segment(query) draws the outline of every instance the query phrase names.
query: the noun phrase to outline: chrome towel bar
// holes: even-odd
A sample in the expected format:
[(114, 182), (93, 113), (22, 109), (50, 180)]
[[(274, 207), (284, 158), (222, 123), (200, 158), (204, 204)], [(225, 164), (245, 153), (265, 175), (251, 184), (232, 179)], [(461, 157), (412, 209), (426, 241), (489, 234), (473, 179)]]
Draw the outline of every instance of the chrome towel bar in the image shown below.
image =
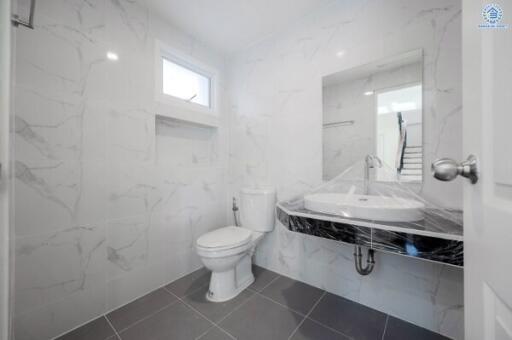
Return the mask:
[(343, 121), (326, 123), (323, 124), (323, 128), (330, 128), (340, 126), (350, 126), (355, 124), (355, 121), (353, 120), (345, 120), (347, 121)]

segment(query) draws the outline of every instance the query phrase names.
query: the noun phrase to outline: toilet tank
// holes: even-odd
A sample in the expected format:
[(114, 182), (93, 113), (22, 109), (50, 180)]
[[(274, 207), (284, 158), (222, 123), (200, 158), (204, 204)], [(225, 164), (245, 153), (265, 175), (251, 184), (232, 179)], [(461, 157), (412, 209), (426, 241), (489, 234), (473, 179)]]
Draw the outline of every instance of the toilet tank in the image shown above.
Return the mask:
[(274, 216), (276, 200), (276, 193), (274, 188), (243, 188), (240, 193), (240, 216), (241, 226), (248, 229), (260, 232), (269, 232), (273, 230), (274, 226)]

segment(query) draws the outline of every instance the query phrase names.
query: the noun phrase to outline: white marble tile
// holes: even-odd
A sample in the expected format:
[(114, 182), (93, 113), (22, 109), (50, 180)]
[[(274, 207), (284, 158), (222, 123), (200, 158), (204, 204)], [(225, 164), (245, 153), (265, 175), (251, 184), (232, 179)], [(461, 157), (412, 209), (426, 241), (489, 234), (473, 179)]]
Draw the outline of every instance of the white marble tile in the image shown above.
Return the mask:
[(445, 334), (454, 338), (463, 338), (464, 330), (464, 298), (463, 294), (464, 290), (464, 275), (463, 270), (447, 266), (443, 266), (439, 273), (439, 281), (437, 281), (435, 293), (436, 310), (435, 315), (436, 327), (440, 333)]
[(154, 47), (153, 43), (140, 46), (127, 47), (122, 44), (122, 41), (116, 40), (104, 42), (104, 55), (109, 51), (117, 54), (118, 60), (114, 61), (110, 61), (103, 67), (106, 77), (105, 99), (112, 105), (112, 109), (121, 113), (127, 114), (134, 111), (143, 111), (154, 115), (155, 111), (154, 93), (154, 74), (155, 70), (153, 52), (154, 54)]
[(65, 298), (50, 304), (41, 305), (29, 312), (14, 317), (14, 331), (17, 340), (33, 340), (50, 339), (62, 334), (78, 326), (88, 322), (96, 318), (100, 315), (106, 312), (106, 292), (104, 278), (99, 278), (88, 287), (88, 289), (79, 291)]
[[(24, 160), (37, 160), (56, 159), (79, 160), (87, 157), (98, 158), (94, 151), (98, 152), (98, 144), (89, 145), (85, 143), (87, 136), (96, 133), (96, 128), (103, 126), (102, 117), (94, 115), (95, 110), (91, 109), (92, 103), (87, 100), (94, 98), (98, 85), (105, 83), (104, 73), (99, 72), (105, 62), (105, 56), (100, 42), (88, 35), (91, 31), (80, 35), (79, 29), (58, 21), (41, 14), (36, 22), (37, 28), (30, 32), (21, 30), (17, 36), (16, 83), (15, 99), (16, 107), (16, 146), (17, 158)], [(83, 18), (83, 26), (87, 19)]]
[(17, 114), (15, 120), (15, 140), (17, 159), (31, 161), (60, 160), (104, 160), (106, 155), (105, 149), (106, 129), (106, 110), (100, 103), (76, 103), (50, 99), (44, 95), (33, 90), (19, 87), (16, 92), (17, 102)]
[(224, 183), (225, 179), (225, 168), (219, 167), (159, 167), (161, 182), (165, 184), (161, 186), (165, 189), (164, 199), (162, 203), (161, 209), (167, 212), (179, 212), (184, 209), (191, 208), (200, 210), (204, 207), (209, 207), (213, 205), (225, 206), (225, 187)]
[(157, 171), (153, 164), (138, 162), (109, 162), (107, 166), (108, 176), (108, 218), (113, 219), (152, 213), (162, 204), (163, 196), (162, 188), (158, 186)]
[(133, 162), (138, 161), (142, 162), (146, 161), (150, 161), (154, 159), (155, 125), (155, 115), (150, 110), (144, 109), (127, 109), (111, 108), (108, 113), (107, 128), (107, 137), (108, 159), (111, 161), (128, 161)]
[[(88, 1), (72, 0), (45, 0), (44, 6), (40, 5), (37, 7), (38, 13), (38, 19), (41, 14), (52, 20), (53, 25), (67, 27), (70, 31), (74, 31), (76, 35), (80, 35), (90, 40), (97, 40), (102, 37), (98, 33), (104, 28), (105, 22), (105, 0), (92, 0)], [(24, 11), (30, 2), (27, 1), (18, 1), (17, 5), (22, 7)], [(36, 20), (36, 23), (41, 23), (41, 20)]]
[(308, 270), (299, 272), (299, 279), (308, 282), (315, 282), (315, 286), (322, 288), (333, 293), (356, 301), (360, 301), (361, 288), (364, 278), (355, 274), (353, 254), (353, 247), (346, 245), (341, 245), (337, 242), (333, 241), (324, 242), (324, 240), (301, 235), (302, 243), (303, 241), (304, 256)]
[(74, 226), (95, 226), (106, 217), (105, 203), (106, 199), (103, 164), (94, 162), (86, 163), (75, 161), (60, 161), (28, 162), (16, 161), (15, 168), (16, 181), (15, 186), (15, 203), (18, 208), (15, 212), (16, 225), (15, 232), (16, 236), (37, 235), (44, 234), (50, 231), (67, 229)]
[[(174, 125), (169, 129), (156, 131), (154, 89), (154, 42), (157, 38), (219, 69), (219, 114), (223, 114), (225, 90), (223, 57), (195, 39), (179, 31), (160, 19), (158, 13), (151, 14), (145, 1), (109, 0), (49, 0), (37, 3), (36, 30), (18, 30), (16, 37), (16, 184), (16, 233), (19, 250), (17, 266), (17, 289), (15, 330), (17, 339), (49, 339), (94, 318), (109, 309), (122, 305), (200, 267), (200, 260), (193, 248), (193, 242), (202, 232), (225, 225), (225, 175), (227, 167), (226, 119), (221, 116), (221, 126), (215, 130), (194, 130), (183, 124)], [(83, 263), (97, 232), (84, 232), (99, 225), (102, 237), (101, 251), (95, 252), (90, 264)], [(109, 51), (119, 54), (118, 61), (108, 60), (105, 55)]]
[(128, 50), (136, 50), (145, 45), (151, 42), (149, 27), (150, 17), (149, 10), (145, 1), (135, 0), (136, 1), (126, 0), (106, 1), (106, 16), (107, 20), (106, 29), (107, 40), (124, 47)]
[[(104, 62), (104, 57), (101, 53), (101, 41), (88, 35), (95, 29), (87, 30), (73, 27), (61, 21), (65, 18), (71, 18), (72, 16), (63, 15), (60, 19), (51, 18), (39, 12), (38, 19), (35, 23), (37, 29), (30, 31), (19, 31), (17, 35), (16, 54), (17, 61), (16, 68), (17, 86), (29, 88), (40, 91), (52, 99), (80, 100), (84, 94), (88, 77), (95, 67)], [(97, 27), (101, 30), (101, 24)]]
[(125, 275), (109, 280), (106, 285), (107, 293), (106, 301), (107, 305), (107, 310), (112, 310), (125, 304), (185, 275), (201, 267), (202, 265), (199, 258), (193, 253), (185, 252), (174, 255), (157, 263), (144, 267), (138, 269)]
[(24, 314), (40, 306), (56, 302), (90, 289), (97, 289), (98, 283), (105, 280), (106, 261), (105, 256), (105, 229), (103, 225), (84, 227), (78, 226), (53, 233), (19, 238), (15, 240), (16, 246), (15, 289), (16, 315)]
[(151, 221), (149, 215), (136, 215), (138, 216), (129, 217), (113, 220), (109, 220), (107, 224), (106, 250), (108, 263), (108, 277), (113, 278), (135, 270), (138, 268), (146, 266), (148, 261), (150, 249), (150, 237)]
[[(107, 304), (109, 309), (118, 307), (146, 293), (178, 278), (196, 269), (201, 266), (201, 261), (195, 250), (195, 240), (202, 234), (210, 230), (224, 225), (225, 217), (220, 206), (195, 208), (191, 207), (175, 212), (160, 211), (149, 216), (140, 216), (109, 222), (109, 228), (118, 229), (117, 234), (126, 241), (118, 253), (122, 256), (116, 256), (110, 268), (107, 286), (108, 291)], [(127, 227), (134, 230), (131, 239), (129, 232), (121, 230)], [(148, 218), (151, 222), (148, 226)]]

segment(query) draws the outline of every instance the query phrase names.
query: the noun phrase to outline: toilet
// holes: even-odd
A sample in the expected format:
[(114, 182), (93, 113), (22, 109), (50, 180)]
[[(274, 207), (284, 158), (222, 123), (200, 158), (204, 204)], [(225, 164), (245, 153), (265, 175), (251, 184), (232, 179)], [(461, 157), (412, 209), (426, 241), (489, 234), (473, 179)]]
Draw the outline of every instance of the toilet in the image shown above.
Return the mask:
[(229, 300), (235, 297), (242, 291), (254, 282), (254, 277), (252, 271), (252, 256), (258, 243), (266, 234), (274, 229), (274, 216), (276, 195), (275, 190), (270, 188), (262, 189), (245, 188), (240, 191), (240, 226), (227, 226), (204, 234), (196, 240), (196, 250), (206, 268), (212, 271), (209, 288), (206, 298), (213, 302), (221, 302)]

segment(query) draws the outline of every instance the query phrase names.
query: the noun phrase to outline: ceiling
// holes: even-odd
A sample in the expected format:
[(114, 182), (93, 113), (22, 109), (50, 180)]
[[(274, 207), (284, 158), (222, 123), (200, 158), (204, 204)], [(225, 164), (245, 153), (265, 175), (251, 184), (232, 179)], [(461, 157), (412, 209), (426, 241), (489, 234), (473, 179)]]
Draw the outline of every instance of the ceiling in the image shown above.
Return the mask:
[(231, 53), (243, 48), (256, 41), (276, 31), (286, 28), (286, 26), (315, 9), (331, 1), (332, 0), (147, 0), (151, 7), (165, 19), (170, 21), (173, 25), (223, 53)]

